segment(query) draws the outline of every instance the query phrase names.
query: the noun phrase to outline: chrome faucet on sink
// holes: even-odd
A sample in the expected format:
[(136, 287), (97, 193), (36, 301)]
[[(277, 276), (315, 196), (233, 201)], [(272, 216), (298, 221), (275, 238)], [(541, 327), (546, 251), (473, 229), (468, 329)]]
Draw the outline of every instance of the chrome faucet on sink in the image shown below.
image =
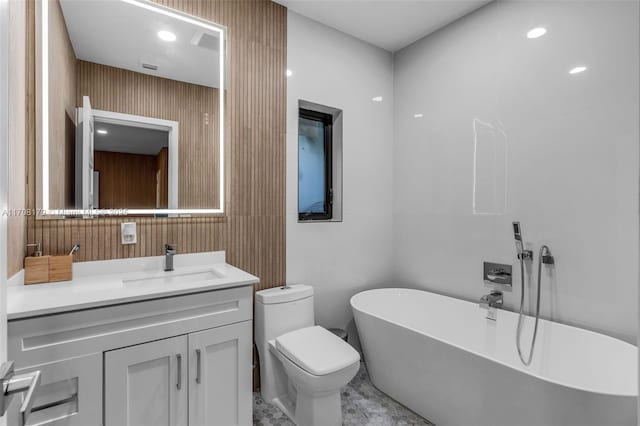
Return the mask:
[(165, 247), (165, 266), (164, 271), (167, 272), (174, 271), (173, 260), (174, 256), (176, 253), (176, 249), (174, 245), (172, 244), (165, 244), (164, 249)]

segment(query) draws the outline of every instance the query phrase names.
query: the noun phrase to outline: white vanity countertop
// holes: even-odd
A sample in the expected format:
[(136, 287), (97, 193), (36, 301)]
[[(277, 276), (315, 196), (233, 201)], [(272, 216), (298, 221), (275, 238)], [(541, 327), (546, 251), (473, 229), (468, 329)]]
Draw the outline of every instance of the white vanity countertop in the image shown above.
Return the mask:
[[(225, 252), (210, 252), (205, 253), (174, 255), (174, 272), (164, 272), (164, 256), (73, 263), (73, 281), (27, 285), (20, 283), (10, 283), (7, 289), (7, 315), (10, 320), (118, 304), (213, 290), (251, 285), (259, 282), (258, 278), (233, 266), (225, 263)], [(199, 272), (216, 274), (216, 278), (201, 279), (196, 274), (194, 279), (175, 280), (177, 282), (152, 282), (154, 278), (162, 279), (168, 277)], [(141, 282), (126, 282), (141, 278)], [(149, 282), (143, 281), (150, 278)]]

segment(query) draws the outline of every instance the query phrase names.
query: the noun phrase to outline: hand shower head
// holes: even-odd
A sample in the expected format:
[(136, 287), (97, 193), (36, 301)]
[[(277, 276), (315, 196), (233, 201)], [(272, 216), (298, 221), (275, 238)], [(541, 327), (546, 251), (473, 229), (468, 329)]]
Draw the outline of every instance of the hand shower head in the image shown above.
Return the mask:
[(519, 222), (513, 222), (512, 224), (513, 228), (515, 243), (517, 254), (519, 259), (524, 260), (529, 260), (533, 258), (533, 252), (530, 250), (525, 250), (524, 245), (520, 224)]
[(524, 248), (523, 243), (522, 235), (521, 231), (520, 222), (514, 222), (512, 223), (514, 235), (516, 248), (518, 254), (521, 254)]

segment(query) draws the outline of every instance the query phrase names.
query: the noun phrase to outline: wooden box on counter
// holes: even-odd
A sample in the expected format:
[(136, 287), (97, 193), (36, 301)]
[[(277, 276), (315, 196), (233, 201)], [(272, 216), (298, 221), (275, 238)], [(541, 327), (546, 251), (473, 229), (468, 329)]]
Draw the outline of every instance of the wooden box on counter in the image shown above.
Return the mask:
[(64, 255), (62, 256), (50, 256), (49, 263), (49, 281), (52, 282), (64, 281), (68, 281), (72, 279), (72, 271), (73, 255)]
[(47, 282), (49, 281), (49, 260), (50, 256), (39, 256), (37, 257), (34, 256), (30, 257), (26, 257), (24, 263), (25, 273), (24, 284), (31, 284)]
[(72, 271), (73, 255), (65, 255), (61, 256), (51, 256), (25, 257), (25, 275), (24, 284), (32, 284), (50, 282), (68, 281), (72, 279)]

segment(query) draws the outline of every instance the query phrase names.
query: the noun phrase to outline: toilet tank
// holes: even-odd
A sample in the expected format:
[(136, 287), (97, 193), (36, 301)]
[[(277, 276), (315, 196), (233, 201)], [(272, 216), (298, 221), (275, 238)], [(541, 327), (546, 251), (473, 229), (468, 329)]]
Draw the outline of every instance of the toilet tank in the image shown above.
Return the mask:
[(292, 285), (287, 287), (278, 287), (256, 292), (255, 299), (255, 313), (256, 343), (260, 344), (263, 339), (265, 343), (287, 332), (314, 325), (314, 308), (313, 287), (306, 285)]

